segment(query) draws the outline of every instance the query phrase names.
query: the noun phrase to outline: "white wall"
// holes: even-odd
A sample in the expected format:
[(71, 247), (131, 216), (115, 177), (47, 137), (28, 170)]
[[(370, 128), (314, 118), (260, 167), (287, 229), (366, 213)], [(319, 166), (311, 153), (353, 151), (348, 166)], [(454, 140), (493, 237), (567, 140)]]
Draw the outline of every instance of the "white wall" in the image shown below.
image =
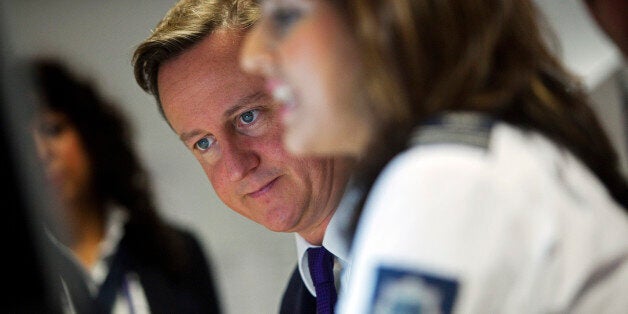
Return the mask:
[[(272, 233), (232, 212), (221, 203), (213, 192), (201, 168), (162, 119), (151, 96), (146, 95), (134, 82), (130, 60), (135, 46), (145, 38), (175, 0), (55, 0), (1, 0), (0, 5), (0, 21), (3, 27), (2, 48), (5, 53), (7, 68), (42, 52), (55, 54), (71, 60), (77, 70), (98, 80), (99, 87), (111, 98), (122, 104), (135, 125), (138, 148), (154, 178), (160, 207), (169, 219), (187, 225), (199, 235), (214, 263), (224, 307), (227, 313), (276, 313), (281, 294), (295, 261), (295, 250), (292, 235)], [(562, 56), (571, 68), (582, 77), (594, 94), (597, 107), (626, 162), (626, 135), (620, 131), (625, 122), (617, 99), (616, 88), (612, 85), (613, 75), (622, 63), (618, 52), (597, 29), (578, 1), (570, 0), (538, 1), (558, 31), (563, 48)], [(29, 140), (23, 134), (20, 140)]]
[[(612, 143), (616, 146), (619, 156), (623, 173), (628, 177), (628, 137), (626, 133), (628, 121), (628, 108), (623, 107), (619, 85), (628, 83), (628, 73), (626, 63), (626, 59), (621, 56), (621, 52), (598, 26), (585, 7), (584, 1), (576, 0), (539, 0), (536, 1), (543, 11), (552, 27), (558, 36), (560, 48), (557, 52), (572, 71), (581, 77), (584, 84), (590, 91), (594, 109), (603, 123)], [(622, 74), (626, 80), (622, 82), (621, 78)]]

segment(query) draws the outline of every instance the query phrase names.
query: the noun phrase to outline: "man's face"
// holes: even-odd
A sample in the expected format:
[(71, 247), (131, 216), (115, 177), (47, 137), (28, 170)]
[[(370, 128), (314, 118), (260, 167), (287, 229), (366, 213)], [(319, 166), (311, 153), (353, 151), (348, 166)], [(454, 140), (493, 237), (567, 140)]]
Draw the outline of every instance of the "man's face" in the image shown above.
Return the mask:
[(280, 107), (266, 94), (263, 79), (244, 74), (239, 68), (238, 57), (240, 47), (244, 34), (236, 30), (222, 30), (216, 32), (177, 57), (166, 62), (159, 67), (158, 88), (165, 115), (172, 128), (200, 163), (218, 195), (225, 204), (242, 215), (274, 231), (297, 232), (307, 239), (316, 234), (321, 236), (341, 197), (348, 174), (348, 161), (341, 159), (317, 159), (297, 158), (287, 153), (282, 146), (282, 127), (280, 121)]

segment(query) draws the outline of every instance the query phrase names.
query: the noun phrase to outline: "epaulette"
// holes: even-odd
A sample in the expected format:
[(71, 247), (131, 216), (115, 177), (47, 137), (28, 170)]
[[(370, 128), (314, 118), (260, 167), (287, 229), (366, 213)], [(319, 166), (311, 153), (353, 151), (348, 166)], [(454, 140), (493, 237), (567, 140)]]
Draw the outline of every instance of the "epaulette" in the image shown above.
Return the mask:
[(419, 126), (414, 130), (409, 142), (409, 146), (449, 143), (468, 145), (484, 149), (488, 149), (490, 138), (491, 130), (494, 124), (494, 119), (484, 114), (473, 112), (458, 112), (442, 114), (431, 118)]

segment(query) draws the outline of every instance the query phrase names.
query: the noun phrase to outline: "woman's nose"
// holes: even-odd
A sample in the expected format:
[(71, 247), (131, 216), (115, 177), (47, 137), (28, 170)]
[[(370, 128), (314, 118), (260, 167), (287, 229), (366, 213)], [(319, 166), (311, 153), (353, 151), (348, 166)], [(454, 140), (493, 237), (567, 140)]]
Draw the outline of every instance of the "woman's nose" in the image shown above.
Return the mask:
[(270, 48), (272, 44), (270, 38), (266, 35), (264, 21), (260, 21), (246, 36), (241, 52), (240, 59), (240, 67), (246, 72), (267, 77), (272, 75), (273, 67), (273, 63), (272, 52)]

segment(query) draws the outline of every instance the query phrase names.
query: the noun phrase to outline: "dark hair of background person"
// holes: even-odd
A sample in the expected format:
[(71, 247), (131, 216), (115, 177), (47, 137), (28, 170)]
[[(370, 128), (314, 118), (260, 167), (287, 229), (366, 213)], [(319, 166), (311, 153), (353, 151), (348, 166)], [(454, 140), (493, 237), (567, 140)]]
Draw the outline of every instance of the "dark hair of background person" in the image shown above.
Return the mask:
[[(42, 58), (34, 61), (35, 81), (42, 98), (41, 107), (65, 115), (77, 130), (91, 162), (93, 189), (100, 204), (114, 203), (123, 206), (129, 215), (129, 221), (125, 231), (136, 241), (129, 243), (133, 251), (138, 253), (143, 263), (148, 265), (156, 264), (175, 280), (186, 268), (189, 257), (186, 253), (180, 238), (169, 228), (159, 216), (154, 202), (148, 175), (134, 149), (129, 124), (114, 105), (108, 102), (96, 91), (92, 82), (78, 80), (62, 65), (61, 61), (50, 58)], [(101, 206), (100, 210), (105, 210), (107, 206)]]
[(578, 157), (601, 181), (615, 200), (626, 208), (628, 204), (628, 186), (619, 169), (618, 157), (606, 134), (588, 103), (588, 97), (581, 85), (564, 67), (548, 45), (556, 42), (550, 29), (531, 0), (493, 0), (471, 1), (447, 0), (397, 0), (393, 1), (334, 1), (344, 14), (357, 39), (364, 57), (364, 69), (367, 80), (364, 90), (372, 113), (384, 118), (376, 137), (368, 148), (369, 156), (357, 170), (357, 182), (368, 191), (385, 164), (405, 148), (412, 129), (430, 117), (451, 110), (478, 111), (526, 130), (539, 132)]

